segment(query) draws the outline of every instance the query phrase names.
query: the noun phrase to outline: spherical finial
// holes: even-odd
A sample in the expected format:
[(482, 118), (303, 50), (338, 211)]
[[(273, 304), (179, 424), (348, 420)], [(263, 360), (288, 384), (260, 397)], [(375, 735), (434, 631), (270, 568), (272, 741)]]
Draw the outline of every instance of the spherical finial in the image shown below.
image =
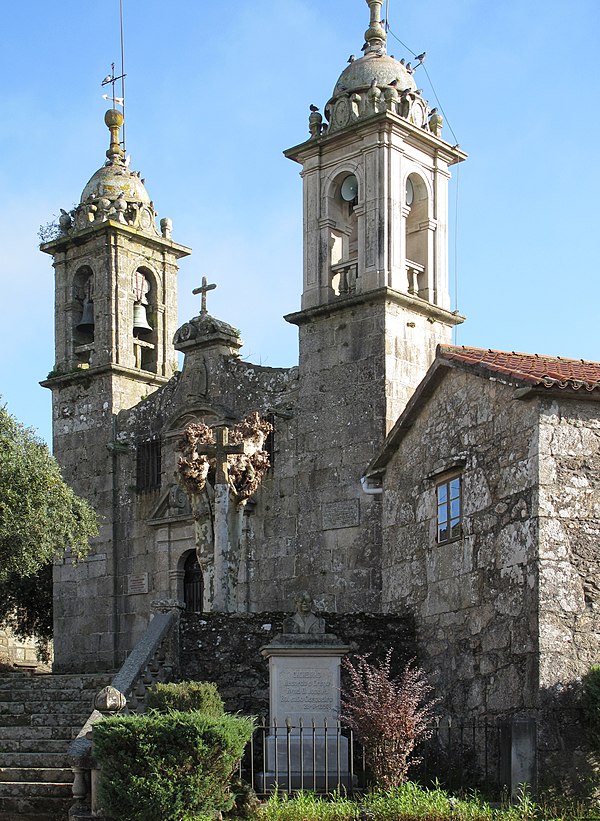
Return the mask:
[(124, 120), (123, 114), (116, 109), (109, 109), (105, 114), (104, 120), (106, 125), (109, 129), (115, 127), (119, 129), (122, 127)]
[(119, 133), (124, 121), (123, 113), (115, 109), (109, 109), (105, 114), (104, 120), (110, 131), (110, 146), (106, 153), (110, 163), (122, 161), (124, 157), (124, 151), (121, 146)]

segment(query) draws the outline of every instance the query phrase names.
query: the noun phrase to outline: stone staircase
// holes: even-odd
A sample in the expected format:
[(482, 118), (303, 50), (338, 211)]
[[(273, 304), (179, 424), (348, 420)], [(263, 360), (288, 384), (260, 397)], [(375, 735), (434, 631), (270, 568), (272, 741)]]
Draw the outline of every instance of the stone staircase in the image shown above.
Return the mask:
[(68, 744), (77, 734), (90, 714), (94, 695), (109, 682), (110, 676), (88, 675), (60, 675), (19, 672), (0, 675), (0, 821), (66, 821), (69, 808), (73, 802), (71, 790), (72, 774), (67, 758)]

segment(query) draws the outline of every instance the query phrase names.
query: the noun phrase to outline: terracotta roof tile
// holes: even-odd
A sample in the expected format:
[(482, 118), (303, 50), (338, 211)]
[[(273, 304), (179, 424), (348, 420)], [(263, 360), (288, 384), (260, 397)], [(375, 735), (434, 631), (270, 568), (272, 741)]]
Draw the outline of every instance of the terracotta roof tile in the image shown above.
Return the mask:
[(542, 387), (576, 391), (582, 389), (589, 391), (600, 389), (600, 363), (534, 354), (502, 351), (461, 346), (439, 345), (438, 356), (448, 361), (454, 361), (482, 369), (518, 381)]

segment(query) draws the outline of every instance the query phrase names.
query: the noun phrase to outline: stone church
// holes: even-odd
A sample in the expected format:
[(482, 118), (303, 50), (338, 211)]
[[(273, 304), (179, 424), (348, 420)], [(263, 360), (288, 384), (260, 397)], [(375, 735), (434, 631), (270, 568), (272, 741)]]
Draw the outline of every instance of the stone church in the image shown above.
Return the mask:
[[(157, 603), (203, 614), (247, 615), (291, 611), (295, 594), (307, 590), (326, 619), (361, 614), (400, 615), (413, 618), (417, 651), (447, 709), (460, 716), (538, 718), (598, 660), (600, 648), (600, 478), (599, 364), (451, 346), (452, 329), (465, 319), (451, 308), (448, 279), (448, 185), (451, 167), (467, 155), (444, 138), (442, 117), (425, 102), (407, 65), (387, 55), (380, 0), (367, 0), (370, 14), (362, 56), (345, 67), (321, 112), (311, 105), (308, 138), (284, 153), (302, 168), (304, 259), (301, 306), (284, 318), (299, 328), (299, 364), (291, 368), (269, 368), (242, 361), (240, 332), (210, 313), (210, 284), (201, 284), (199, 314), (177, 327), (177, 264), (191, 250), (174, 238), (170, 219), (159, 219), (139, 173), (128, 168), (120, 142), (121, 113), (111, 109), (104, 118), (110, 134), (106, 162), (89, 180), (74, 211), (62, 214), (55, 238), (42, 245), (55, 267), (56, 363), (43, 385), (53, 391), (53, 449), (67, 481), (99, 511), (101, 530), (88, 557), (75, 565), (67, 558), (55, 567), (55, 670), (117, 670), (143, 635)], [(242, 428), (253, 419), (263, 426), (257, 451), (268, 453), (270, 466), (257, 475), (251, 493), (241, 496), (227, 476), (246, 447)], [(203, 429), (206, 472), (196, 494), (181, 479), (182, 441), (191, 424)], [(561, 745), (547, 732), (544, 743), (552, 750)]]

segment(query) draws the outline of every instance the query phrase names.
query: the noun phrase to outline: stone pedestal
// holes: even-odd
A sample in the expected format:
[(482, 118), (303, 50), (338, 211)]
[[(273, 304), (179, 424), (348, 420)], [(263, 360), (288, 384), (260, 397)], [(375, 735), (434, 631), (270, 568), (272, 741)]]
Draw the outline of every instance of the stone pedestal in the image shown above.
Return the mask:
[(263, 788), (268, 789), (276, 784), (283, 789), (301, 789), (330, 790), (339, 785), (348, 787), (350, 780), (348, 739), (341, 735), (339, 723), (340, 697), (340, 660), (349, 650), (333, 634), (319, 633), (315, 634), (281, 634), (260, 651), (269, 661), (270, 685), (270, 723), (265, 749), (265, 771), (263, 775)]

